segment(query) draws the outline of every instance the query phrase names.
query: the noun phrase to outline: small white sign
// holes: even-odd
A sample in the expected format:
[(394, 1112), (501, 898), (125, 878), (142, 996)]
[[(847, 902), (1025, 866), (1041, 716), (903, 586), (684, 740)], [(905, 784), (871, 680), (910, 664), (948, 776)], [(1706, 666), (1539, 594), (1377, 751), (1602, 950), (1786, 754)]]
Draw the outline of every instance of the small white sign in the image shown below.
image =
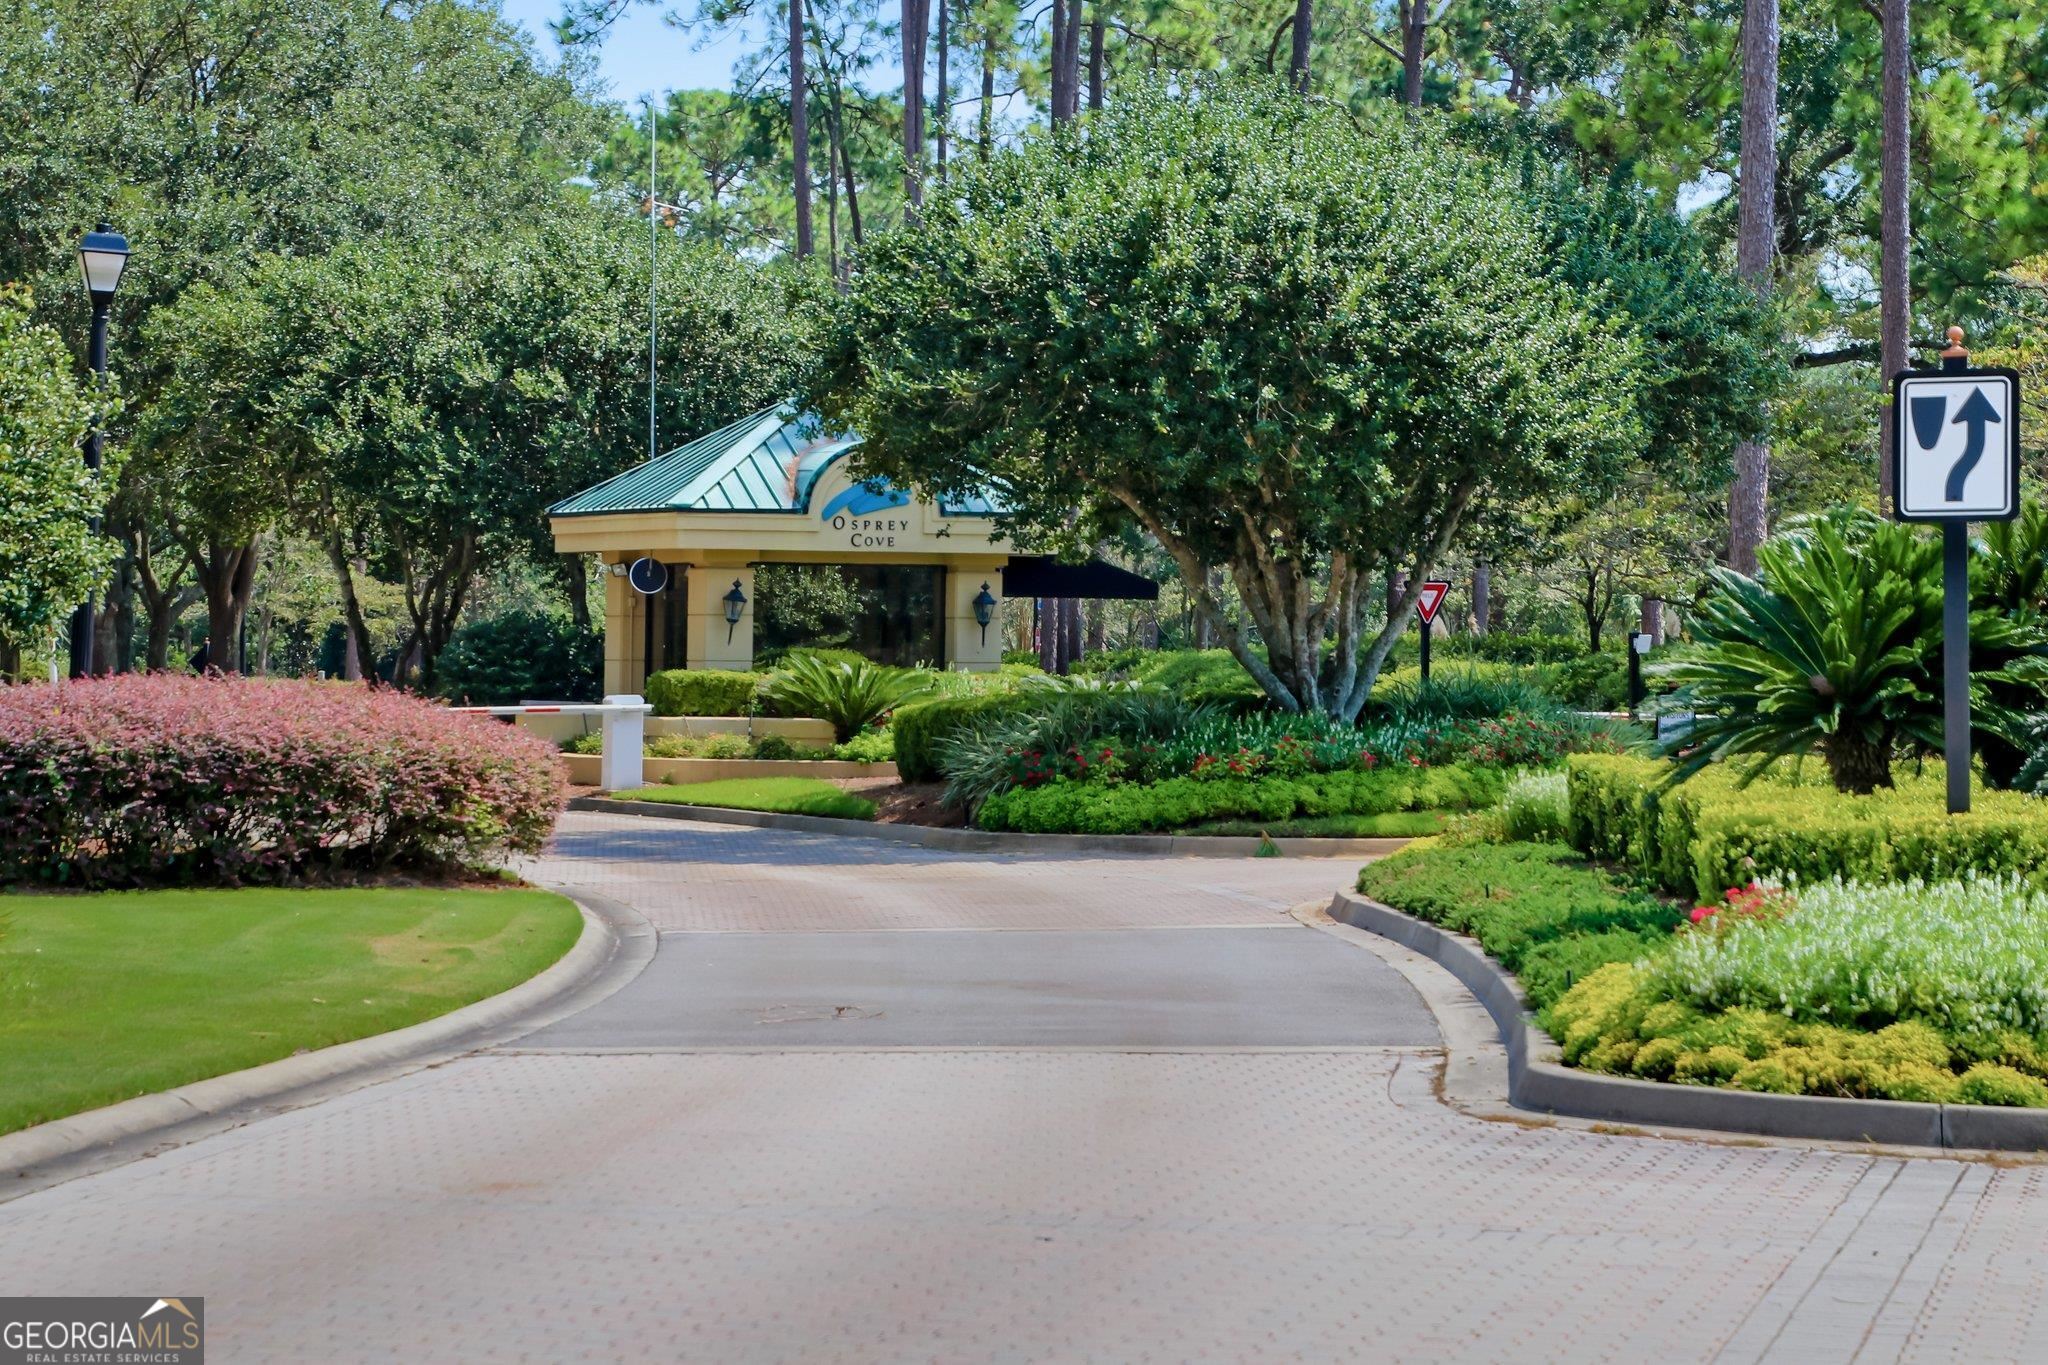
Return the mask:
[(2017, 515), (2017, 384), (2010, 375), (1993, 372), (1901, 376), (1897, 382), (1894, 430), (1897, 514), (1907, 520), (2006, 520)]

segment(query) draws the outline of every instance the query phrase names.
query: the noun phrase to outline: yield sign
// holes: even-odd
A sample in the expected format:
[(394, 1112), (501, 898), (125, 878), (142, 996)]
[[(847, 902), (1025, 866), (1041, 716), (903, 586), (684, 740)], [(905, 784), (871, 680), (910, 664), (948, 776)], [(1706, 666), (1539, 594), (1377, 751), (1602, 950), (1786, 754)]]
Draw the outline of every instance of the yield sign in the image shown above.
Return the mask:
[(1450, 586), (1447, 582), (1431, 580), (1422, 584), (1416, 603), (1415, 609), (1423, 625), (1431, 625), (1448, 593)]

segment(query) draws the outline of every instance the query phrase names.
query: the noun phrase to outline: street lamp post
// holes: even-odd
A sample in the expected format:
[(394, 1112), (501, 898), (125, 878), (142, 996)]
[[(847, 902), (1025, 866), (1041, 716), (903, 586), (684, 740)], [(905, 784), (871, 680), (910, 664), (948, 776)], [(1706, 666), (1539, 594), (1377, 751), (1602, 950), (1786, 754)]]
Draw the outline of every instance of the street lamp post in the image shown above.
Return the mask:
[[(98, 388), (104, 388), (107, 365), (107, 334), (111, 304), (130, 252), (125, 238), (112, 230), (111, 225), (102, 221), (95, 230), (85, 235), (78, 248), (82, 276), (92, 304), (92, 312), (88, 360)], [(93, 670), (94, 608), (91, 594), (73, 613), (70, 632), (71, 678), (89, 677)], [(100, 469), (103, 434), (96, 419), (85, 440), (84, 457), (88, 469)], [(90, 519), (94, 534), (100, 529), (97, 514)]]

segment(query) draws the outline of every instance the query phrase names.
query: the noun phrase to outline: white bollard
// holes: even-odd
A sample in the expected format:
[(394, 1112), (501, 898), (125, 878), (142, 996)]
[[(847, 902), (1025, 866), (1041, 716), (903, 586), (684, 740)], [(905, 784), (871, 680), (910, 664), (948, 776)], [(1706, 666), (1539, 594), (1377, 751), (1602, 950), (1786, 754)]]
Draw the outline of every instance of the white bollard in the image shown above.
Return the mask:
[(617, 694), (604, 697), (606, 710), (602, 713), (600, 779), (600, 787), (607, 791), (632, 790), (644, 785), (643, 768), (644, 716), (648, 708), (641, 695)]

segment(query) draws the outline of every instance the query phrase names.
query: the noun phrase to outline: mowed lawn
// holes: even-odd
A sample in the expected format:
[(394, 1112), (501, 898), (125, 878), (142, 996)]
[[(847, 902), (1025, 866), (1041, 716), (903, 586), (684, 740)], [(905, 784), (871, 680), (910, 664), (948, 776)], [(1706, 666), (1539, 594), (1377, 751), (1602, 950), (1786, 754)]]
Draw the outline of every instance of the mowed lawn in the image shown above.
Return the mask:
[(0, 1133), (425, 1020), (512, 987), (561, 958), (582, 931), (578, 908), (562, 897), (538, 890), (373, 888), (302, 890), (258, 889), (98, 893), (85, 895), (0, 895)]
[(733, 778), (669, 785), (659, 785), (615, 793), (619, 799), (868, 820), (875, 816), (874, 803), (817, 778), (797, 776), (774, 776), (750, 778)]

